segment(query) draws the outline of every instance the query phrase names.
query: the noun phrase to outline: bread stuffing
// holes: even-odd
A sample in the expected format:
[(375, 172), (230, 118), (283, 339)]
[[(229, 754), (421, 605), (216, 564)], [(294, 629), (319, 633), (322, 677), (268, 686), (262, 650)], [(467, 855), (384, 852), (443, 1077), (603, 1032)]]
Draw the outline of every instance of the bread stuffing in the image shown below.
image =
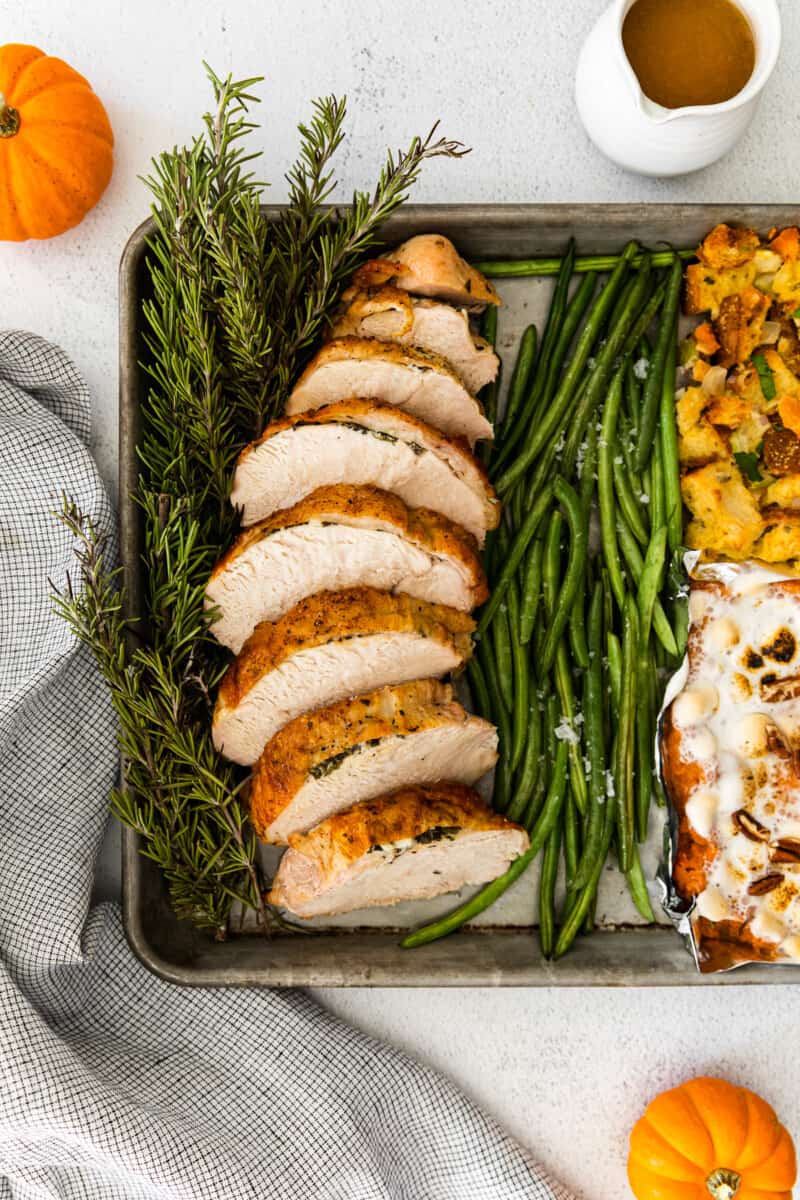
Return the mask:
[(752, 557), (771, 563), (800, 564), (800, 310), (800, 270), (797, 263), (800, 232), (796, 227), (772, 232), (764, 243), (753, 230), (719, 224), (698, 247), (698, 262), (687, 267), (685, 275), (685, 311), (706, 316), (683, 346), (684, 385), (676, 396), (683, 499), (692, 516), (686, 535), (687, 545), (712, 558), (720, 556), (740, 561)]

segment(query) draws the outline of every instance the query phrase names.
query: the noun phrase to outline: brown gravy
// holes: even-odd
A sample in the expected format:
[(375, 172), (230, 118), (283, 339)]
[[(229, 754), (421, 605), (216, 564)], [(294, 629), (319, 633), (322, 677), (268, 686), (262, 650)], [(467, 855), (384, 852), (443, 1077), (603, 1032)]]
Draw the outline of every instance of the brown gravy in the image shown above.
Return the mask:
[(622, 35), (625, 52), (645, 95), (657, 103), (668, 108), (721, 103), (732, 98), (745, 86), (755, 66), (755, 45), (751, 26), (741, 10), (730, 0), (636, 0), (624, 19)]

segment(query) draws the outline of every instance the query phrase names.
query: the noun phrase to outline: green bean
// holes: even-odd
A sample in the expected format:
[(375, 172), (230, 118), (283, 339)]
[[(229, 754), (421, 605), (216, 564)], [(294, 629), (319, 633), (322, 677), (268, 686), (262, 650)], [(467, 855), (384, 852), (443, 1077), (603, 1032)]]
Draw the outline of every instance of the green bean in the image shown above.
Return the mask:
[(652, 664), (647, 652), (647, 645), (640, 631), (640, 650), (637, 670), (641, 685), (635, 734), (636, 738), (635, 805), (636, 835), (639, 842), (646, 840), (653, 785), (653, 757), (655, 730), (655, 714), (653, 710)]
[(661, 587), (664, 572), (667, 534), (667, 525), (661, 525), (653, 534), (649, 542), (640, 577), (638, 581), (637, 598), (640, 626), (640, 636), (643, 647), (648, 644), (656, 599)]
[(506, 408), (502, 423), (504, 428), (510, 425), (520, 406), (527, 390), (536, 357), (537, 339), (537, 333), (536, 326), (532, 324), (527, 326), (522, 335), (509, 386)]
[(625, 873), (630, 893), (638, 910), (645, 920), (651, 923), (655, 920), (637, 847), (633, 846), (631, 868)]
[(570, 612), (568, 629), (570, 647), (573, 659), (577, 666), (584, 670), (588, 669), (590, 663), (588, 646), (586, 636), (583, 591), (579, 588)]
[(583, 278), (569, 302), (551, 354), (536, 415), (540, 416), (548, 408), (561, 375), (565, 360), (570, 347), (595, 293), (597, 278), (593, 273)]
[[(556, 462), (560, 452), (561, 440), (551, 439), (540, 455), (535, 468), (524, 481), (525, 493), (529, 499), (528, 503), (532, 502), (542, 489), (551, 483), (554, 475), (557, 471)], [(579, 402), (586, 384), (586, 378), (579, 383), (571, 403), (571, 411)]]
[(541, 811), (548, 785), (545, 771), (540, 770), (537, 775), (536, 782), (530, 796), (523, 816), (520, 822), (527, 829), (532, 827)]
[(650, 271), (649, 260), (645, 260), (634, 278), (626, 289), (625, 300), (615, 324), (610, 328), (604, 343), (600, 349), (581, 400), (571, 417), (562, 456), (562, 468), (566, 474), (570, 474), (574, 467), (579, 449), (589, 423), (607, 390), (609, 380), (616, 368), (617, 359), (622, 350), (631, 321), (635, 321), (650, 287)]
[(587, 529), (594, 497), (597, 468), (599, 434), (597, 422), (591, 421), (583, 445), (583, 456), (580, 462), (579, 475), (580, 481), (579, 492)]
[[(643, 560), (637, 544), (624, 522), (617, 519), (617, 539), (635, 584), (639, 584), (644, 567)], [(652, 619), (652, 625), (654, 632), (668, 654), (677, 657), (678, 651), (676, 641), (668, 620), (659, 599), (655, 598)]]
[(648, 490), (649, 500), (649, 515), (651, 531), (658, 529), (661, 525), (666, 524), (666, 510), (664, 486), (663, 455), (660, 437), (657, 435), (654, 442), (653, 453), (651, 464), (651, 477)]
[(634, 352), (636, 345), (651, 325), (664, 300), (666, 293), (666, 283), (658, 283), (641, 309), (633, 324), (622, 348), (622, 353), (627, 359)]
[(518, 773), (513, 784), (513, 796), (506, 811), (510, 820), (520, 821), (525, 814), (528, 804), (533, 794), (539, 776), (542, 748), (542, 715), (539, 707), (531, 705), (528, 711), (528, 721), (524, 752)]
[(615, 717), (618, 717), (620, 707), (622, 686), (622, 653), (618, 637), (614, 633), (609, 631), (607, 635), (607, 650), (608, 666), (612, 705)]
[(500, 719), (500, 710), (508, 717), (508, 710), (505, 706), (498, 678), (496, 661), (492, 651), (489, 637), (480, 637), (475, 640), (475, 654), (479, 661), (482, 669), (495, 714), (496, 724)]
[(501, 606), (492, 622), (490, 630), (496, 663), (498, 683), (505, 708), (510, 711), (513, 703), (514, 683), (512, 652), (512, 639), (510, 625), (509, 613), (506, 606)]
[(615, 799), (620, 867), (625, 874), (631, 868), (634, 839), (634, 797), (633, 792), (634, 724), (636, 719), (638, 638), (638, 613), (633, 596), (627, 595), (623, 611), (623, 623), (621, 687), (614, 776)]
[(552, 498), (552, 484), (541, 491), (523, 524), (514, 536), (505, 558), (503, 568), (494, 584), (492, 595), (482, 611), (476, 632), (477, 637), (485, 631), (491, 622), (505, 595), (507, 589), (516, 572), (530, 542), (533, 538), (542, 519), (550, 506)]
[[(646, 506), (648, 513), (648, 518), (645, 525), (649, 525), (649, 508), (652, 490), (652, 458), (641, 474), (641, 488), (637, 494), (640, 498), (640, 502), (644, 509)], [(627, 477), (630, 479), (630, 472)], [(631, 487), (633, 486), (631, 480)]]
[(624, 414), (620, 413), (618, 424), (617, 442), (622, 455), (630, 482), (635, 494), (639, 494), (643, 491), (642, 478), (633, 468), (633, 455), (635, 447), (633, 442), (630, 424), (625, 418)]
[[(544, 761), (549, 765), (555, 761), (558, 742), (555, 736), (555, 730), (560, 720), (557, 700), (552, 693), (547, 693), (542, 702), (542, 752), (545, 756)], [(548, 788), (548, 771), (540, 769), (537, 776), (536, 783), (520, 822), (528, 831), (532, 829), (541, 811)], [(543, 764), (540, 760), (540, 768)]]
[(573, 891), (575, 874), (580, 855), (578, 821), (577, 809), (571, 794), (568, 793), (564, 807), (563, 836), (566, 886), (569, 900), (569, 894)]
[(636, 364), (629, 360), (626, 368), (624, 393), (625, 407), (630, 420), (635, 430), (640, 416), (641, 396), (641, 384), (636, 372)]
[(525, 746), (529, 708), (529, 669), (526, 650), (521, 641), (519, 632), (520, 620), (520, 603), (516, 582), (512, 582), (508, 590), (508, 625), (510, 634), (513, 671), (512, 720), (512, 734), (510, 754), (510, 769), (513, 773), (518, 767)]
[(544, 806), (531, 833), (529, 848), (512, 863), (505, 873), (484, 887), (474, 896), (447, 915), (407, 935), (401, 943), (402, 948), (414, 948), (438, 939), (451, 933), (486, 909), (515, 882), (537, 856), (559, 820), (566, 787), (567, 767), (566, 743), (561, 742), (558, 747), (553, 773)]
[(574, 489), (560, 476), (554, 483), (554, 496), (563, 506), (570, 532), (570, 549), (566, 568), (561, 586), (559, 600), (552, 613), (548, 614), (549, 626), (541, 658), (539, 670), (540, 676), (549, 672), (553, 665), (560, 640), (566, 626), (584, 574), (588, 548), (588, 532), (580, 500)]
[(535, 431), (523, 450), (494, 484), (500, 493), (506, 492), (514, 481), (525, 472), (544, 447), (562, 427), (577, 385), (582, 375), (591, 350), (598, 336), (605, 318), (610, 310), (623, 283), (630, 259), (635, 251), (636, 243), (631, 242), (623, 253), (590, 312), (573, 351), (569, 364), (554, 396)]
[(486, 536), (483, 553), (483, 564), (489, 586), (493, 585), (495, 573), (496, 548), (497, 536), (500, 530), (496, 528), (488, 531)]
[(482, 639), (476, 642), (475, 653), (482, 671), (493, 716), (493, 720), (498, 730), (500, 757), (495, 774), (495, 784), (493, 804), (499, 811), (503, 811), (508, 801), (510, 774), (508, 767), (508, 758), (511, 742), (511, 727), (509, 711), (504, 702), (497, 677), (496, 662), (486, 639)]
[[(497, 474), (505, 463), (511, 458), (514, 449), (525, 434), (535, 430), (535, 415), (547, 390), (551, 367), (567, 329), (579, 322), (588, 303), (588, 296), (584, 300), (585, 289), (582, 284), (572, 301), (567, 304), (572, 271), (571, 265), (574, 258), (574, 240), (571, 240), (556, 282), (546, 324), (545, 331), (534, 377), (515, 427), (508, 432), (492, 473)], [(590, 277), (589, 295), (594, 291), (594, 277)]]
[(612, 381), (604, 407), (598, 453), (598, 500), (603, 556), (611, 590), (619, 608), (624, 607), (625, 587), (620, 560), (616, 531), (617, 522), (613, 483), (613, 450), (624, 376), (624, 368), (620, 367)]
[[(487, 679), (487, 673), (481, 663), (477, 651), (468, 664), (467, 671), (474, 705), (484, 718), (494, 722), (498, 728), (498, 739), (501, 750), (508, 745), (510, 736), (508, 714), (497, 692), (493, 695)], [(496, 771), (493, 804), (499, 811), (503, 811), (507, 803), (508, 785), (508, 768), (505, 759), (500, 757)], [(493, 664), (492, 656), (486, 656), (488, 663)]]
[(660, 407), (659, 438), (661, 450), (669, 549), (674, 553), (681, 547), (683, 538), (683, 510), (681, 493), (675, 394), (676, 348), (676, 332), (673, 330), (673, 337), (665, 358)]
[(659, 413), (665, 370), (665, 365), (669, 349), (675, 338), (675, 327), (682, 281), (683, 267), (680, 258), (675, 255), (669, 275), (666, 297), (653, 356), (644, 386), (635, 459), (636, 468), (642, 469), (650, 457)]
[[(557, 275), (562, 263), (562, 257), (545, 258), (517, 260), (485, 260), (475, 263), (476, 268), (489, 278), (504, 278)], [(593, 271), (602, 272), (610, 270), (618, 264), (621, 256), (616, 254), (575, 257), (573, 272), (578, 273)], [(646, 254), (654, 267), (663, 267), (672, 263), (675, 252), (671, 250), (651, 252), (645, 251), (632, 258), (631, 265), (638, 266)], [(681, 250), (676, 252), (682, 260), (690, 260), (696, 256), (694, 250)]]
[[(543, 605), (548, 628), (544, 640), (548, 637), (556, 608), (560, 552), (560, 536), (563, 520), (560, 510), (556, 510), (552, 513), (547, 532), (543, 560)], [(565, 642), (561, 639), (557, 644), (553, 675), (557, 694), (561, 709), (561, 718), (573, 731), (576, 726), (576, 709), (571, 671)], [(579, 741), (570, 739), (568, 743), (570, 780), (573, 795), (581, 815), (586, 811), (586, 781), (584, 775)], [(536, 656), (538, 663), (542, 661), (543, 651), (537, 647)], [(545, 674), (540, 669), (540, 678)]]
[(561, 533), (563, 525), (563, 516), (560, 509), (554, 509), (550, 516), (545, 535), (542, 570), (542, 593), (544, 612), (548, 626), (555, 608), (558, 582), (561, 550)]
[(545, 374), (551, 358), (554, 347), (557, 341), (562, 323), (568, 310), (569, 292), (572, 279), (575, 256), (575, 240), (572, 236), (568, 242), (567, 249), (561, 261), (550, 303), (543, 341), (541, 363)]
[(561, 827), (557, 822), (544, 846), (539, 885), (539, 940), (543, 956), (548, 959), (552, 956), (555, 937), (555, 924), (554, 901), (561, 845)]
[(535, 622), (541, 594), (542, 562), (544, 543), (542, 538), (535, 538), (527, 556), (523, 579), (520, 624), (520, 640), (524, 646), (530, 642)]
[(680, 595), (673, 603), (673, 627), (677, 650), (676, 659), (682, 659), (686, 651), (688, 642), (689, 624), (689, 618), (688, 595)]
[(607, 706), (603, 692), (603, 616), (604, 600), (602, 583), (598, 581), (593, 589), (588, 622), (589, 666), (584, 677), (584, 702), (583, 706), (585, 743), (589, 766), (589, 780), (587, 813), (583, 849), (574, 880), (574, 889), (579, 890), (586, 885), (594, 869), (596, 857), (600, 852), (605, 811), (607, 806), (607, 791), (604, 712)]
[(507, 752), (502, 752), (495, 769), (494, 786), (492, 797), (492, 808), (501, 813), (506, 813), (511, 797), (511, 790), (512, 776)]
[(561, 533), (563, 525), (563, 516), (560, 509), (556, 508), (551, 514), (545, 533), (542, 568), (542, 598), (545, 621), (540, 620), (537, 625), (534, 649), (534, 662), (537, 667), (537, 674), (541, 675), (538, 669), (549, 626), (550, 617), (555, 607), (561, 559)]
[(622, 456), (615, 457), (613, 465), (613, 473), (616, 496), (620, 510), (631, 531), (641, 545), (646, 546), (648, 542), (648, 532), (640, 511), (641, 501), (635, 497)]
[[(576, 731), (576, 709), (572, 677), (566, 646), (562, 638), (558, 645), (553, 672), (556, 690), (561, 707), (562, 717), (572, 731)], [(570, 737), (568, 741), (570, 784), (572, 795), (581, 815), (585, 815), (587, 804), (587, 788), (581, 751), (580, 740)]]
[(524, 490), (521, 484), (506, 495), (503, 505), (503, 514), (505, 518), (505, 524), (512, 533), (517, 531), (525, 515)]
[(473, 705), (477, 710), (479, 715), (491, 722), (494, 718), (494, 708), (492, 704), (483, 670), (477, 658), (473, 655), (468, 664), (467, 671), (472, 695)]
[(612, 804), (607, 804), (603, 828), (601, 850), (596, 860), (595, 866), (588, 883), (578, 897), (562, 925), (554, 952), (554, 959), (562, 957), (572, 944), (594, 902), (602, 870), (610, 847), (614, 829), (613, 808)]

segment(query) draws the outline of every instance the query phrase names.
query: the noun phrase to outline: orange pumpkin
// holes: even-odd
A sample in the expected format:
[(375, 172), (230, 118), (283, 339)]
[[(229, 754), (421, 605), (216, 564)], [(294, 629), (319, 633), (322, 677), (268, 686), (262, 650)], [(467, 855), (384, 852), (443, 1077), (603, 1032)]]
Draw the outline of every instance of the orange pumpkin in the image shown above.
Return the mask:
[(78, 224), (101, 197), (112, 174), (114, 137), (105, 109), (85, 79), (65, 63), (29, 45), (7, 45), (0, 47), (0, 240), (18, 241), (53, 237)]
[(656, 1097), (631, 1132), (628, 1178), (637, 1200), (754, 1200), (790, 1200), (797, 1173), (794, 1144), (771, 1107), (753, 1092), (720, 1079), (704, 1077), (691, 1080)]

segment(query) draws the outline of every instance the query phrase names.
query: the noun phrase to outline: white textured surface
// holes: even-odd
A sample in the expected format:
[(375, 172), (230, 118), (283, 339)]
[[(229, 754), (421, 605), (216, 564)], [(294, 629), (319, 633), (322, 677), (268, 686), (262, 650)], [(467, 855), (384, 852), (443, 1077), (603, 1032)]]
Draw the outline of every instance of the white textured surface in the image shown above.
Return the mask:
[[(310, 96), (333, 89), (350, 96), (350, 139), (339, 161), (343, 192), (372, 181), (387, 141), (399, 146), (440, 116), (444, 132), (473, 146), (473, 154), (460, 163), (434, 163), (415, 192), (418, 200), (694, 200), (791, 201), (797, 197), (799, 95), (794, 68), (800, 49), (800, 5), (783, 0), (784, 44), (782, 59), (755, 123), (737, 151), (702, 175), (666, 182), (631, 177), (602, 160), (587, 143), (572, 106), (572, 76), (579, 43), (602, 6), (601, 0), (458, 3), (304, 0), (144, 0), (126, 5), (95, 0), (28, 0), (3, 12), (3, 41), (35, 42), (87, 74), (107, 106), (118, 138), (115, 176), (104, 202), (78, 229), (49, 244), (1, 245), (2, 324), (29, 328), (62, 344), (84, 372), (96, 397), (95, 444), (104, 476), (115, 491), (116, 421), (116, 268), (127, 235), (147, 213), (147, 195), (136, 177), (147, 171), (151, 153), (193, 134), (207, 97), (200, 61), (205, 56), (218, 72), (267, 73), (261, 140), (268, 152), (261, 171), (273, 180), (271, 199), (283, 198), (282, 174), (292, 158), (295, 122), (307, 115)], [(794, 1055), (784, 1049), (794, 1035), (798, 993), (791, 987), (701, 991), (362, 991), (319, 994), (321, 999), (349, 1019), (405, 1046), (451, 1074), (587, 1200), (618, 1200), (625, 1195), (624, 1156), (626, 1132), (649, 1095), (693, 1072), (714, 1071), (761, 1089), (800, 1135), (800, 1096)], [(115, 858), (108, 856), (101, 890), (115, 892)]]

